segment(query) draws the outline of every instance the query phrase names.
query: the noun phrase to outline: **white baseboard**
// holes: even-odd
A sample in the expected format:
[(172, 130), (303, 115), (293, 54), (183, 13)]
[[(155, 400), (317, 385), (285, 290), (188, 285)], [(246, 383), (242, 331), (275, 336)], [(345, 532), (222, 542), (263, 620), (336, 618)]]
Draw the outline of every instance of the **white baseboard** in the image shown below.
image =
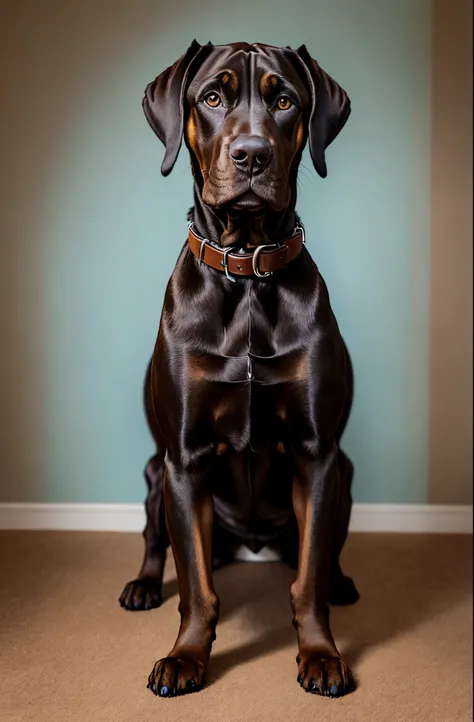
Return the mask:
[[(56, 503), (0, 503), (0, 530), (53, 530), (141, 532), (145, 524), (144, 504)], [(356, 503), (353, 507), (350, 528), (351, 532), (385, 532), (473, 534), (473, 508), (469, 505), (381, 504)]]
[(473, 505), (401, 504), (378, 504), (360, 503), (354, 504), (351, 518), (350, 531), (355, 532), (387, 532), (469, 534), (473, 534)]

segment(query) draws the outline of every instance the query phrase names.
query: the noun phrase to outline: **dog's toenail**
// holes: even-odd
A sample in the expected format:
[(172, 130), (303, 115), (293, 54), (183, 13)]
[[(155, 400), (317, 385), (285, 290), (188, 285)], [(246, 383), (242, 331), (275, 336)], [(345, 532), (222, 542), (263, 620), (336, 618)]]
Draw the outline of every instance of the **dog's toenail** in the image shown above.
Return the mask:
[(166, 686), (162, 686), (160, 690), (160, 696), (167, 696), (169, 691), (168, 687)]
[(338, 689), (336, 685), (332, 685), (330, 689), (330, 694), (333, 696), (337, 696), (338, 694)]

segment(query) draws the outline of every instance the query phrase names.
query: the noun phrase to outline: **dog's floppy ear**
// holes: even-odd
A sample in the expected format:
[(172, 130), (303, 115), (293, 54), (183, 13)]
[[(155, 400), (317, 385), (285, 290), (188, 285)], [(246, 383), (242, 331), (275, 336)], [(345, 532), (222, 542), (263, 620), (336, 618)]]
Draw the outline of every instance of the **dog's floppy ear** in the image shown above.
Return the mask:
[(304, 44), (303, 45), (295, 51), (303, 65), (310, 88), (312, 100), (312, 108), (309, 123), (309, 147), (314, 166), (319, 175), (324, 178), (328, 175), (325, 159), (325, 149), (332, 142), (342, 129), (350, 115), (350, 101), (346, 93), (318, 64), (315, 60), (311, 58)]
[(184, 118), (184, 95), (191, 68), (196, 69), (212, 48), (211, 42), (203, 47), (194, 39), (185, 54), (163, 72), (152, 82), (147, 86), (142, 104), (144, 112), (149, 124), (166, 148), (161, 168), (162, 175), (166, 176), (170, 173), (176, 161), (182, 142)]

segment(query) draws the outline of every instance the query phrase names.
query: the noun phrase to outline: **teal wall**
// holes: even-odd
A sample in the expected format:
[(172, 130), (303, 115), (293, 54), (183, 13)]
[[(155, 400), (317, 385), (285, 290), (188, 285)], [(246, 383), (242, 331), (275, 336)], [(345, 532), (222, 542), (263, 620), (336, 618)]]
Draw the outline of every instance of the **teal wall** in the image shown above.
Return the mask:
[(43, 8), (44, 38), (37, 40), (38, 64), (43, 50), (54, 73), (40, 82), (58, 84), (51, 95), (61, 107), (58, 119), (50, 107), (53, 134), (48, 172), (42, 177), (41, 267), (44, 283), (44, 466), (41, 485), (30, 497), (40, 501), (137, 502), (145, 497), (142, 469), (153, 448), (142, 411), (142, 377), (155, 340), (165, 286), (186, 233), (185, 216), (192, 199), (190, 165), (184, 150), (171, 176), (164, 180), (159, 172), (163, 149), (142, 116), (141, 99), (146, 84), (182, 53), (193, 38), (218, 44), (240, 40), (296, 46), (304, 42), (318, 62), (349, 91), (353, 112), (345, 129), (328, 152), (328, 178), (321, 181), (314, 171), (306, 151), (300, 179), (299, 210), (307, 230), (308, 245), (328, 284), (334, 309), (353, 358), (356, 381), (355, 407), (342, 444), (357, 467), (353, 494), (358, 502), (424, 502), (427, 498), (429, 207), (430, 102), (429, 93), (429, 4), (427, 0), (242, 0), (233, 6), (219, 1), (158, 3), (95, 3), (88, 1), (75, 14), (48, 16), (48, 4)]

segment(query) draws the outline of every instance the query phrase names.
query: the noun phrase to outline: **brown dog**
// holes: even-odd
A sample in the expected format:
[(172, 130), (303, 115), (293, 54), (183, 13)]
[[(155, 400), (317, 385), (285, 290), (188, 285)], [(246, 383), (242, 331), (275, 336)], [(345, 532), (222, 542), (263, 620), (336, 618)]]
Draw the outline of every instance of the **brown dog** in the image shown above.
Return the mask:
[(149, 123), (167, 149), (161, 171), (166, 176), (175, 164), (183, 136), (191, 155), (195, 197), (188, 237), (167, 287), (159, 332), (145, 382), (145, 407), (157, 450), (144, 471), (148, 485), (145, 559), (137, 579), (125, 586), (119, 603), (128, 610), (159, 607), (166, 551), (171, 541), (178, 575), (181, 623), (176, 643), (168, 655), (156, 663), (148, 681), (153, 693), (168, 697), (198, 690), (203, 684), (218, 617), (219, 601), (212, 585), (212, 567), (233, 560), (236, 547), (243, 543), (255, 552), (266, 546), (279, 551), (281, 558), (298, 569), (290, 594), (298, 640), (298, 680), (305, 690), (336, 697), (353, 689), (352, 675), (336, 648), (329, 626), (328, 603), (352, 603), (359, 597), (352, 580), (342, 574), (338, 561), (347, 533), (351, 504), (352, 463), (337, 446), (351, 407), (352, 377), (350, 360), (331, 309), (326, 285), (304, 245), (304, 233), (295, 212), (297, 170), (307, 138), (317, 173), (326, 176), (325, 149), (346, 123), (351, 107), (346, 93), (311, 59), (304, 45), (297, 50), (241, 43), (225, 46), (199, 45), (195, 40), (185, 54), (147, 87), (143, 107)]

